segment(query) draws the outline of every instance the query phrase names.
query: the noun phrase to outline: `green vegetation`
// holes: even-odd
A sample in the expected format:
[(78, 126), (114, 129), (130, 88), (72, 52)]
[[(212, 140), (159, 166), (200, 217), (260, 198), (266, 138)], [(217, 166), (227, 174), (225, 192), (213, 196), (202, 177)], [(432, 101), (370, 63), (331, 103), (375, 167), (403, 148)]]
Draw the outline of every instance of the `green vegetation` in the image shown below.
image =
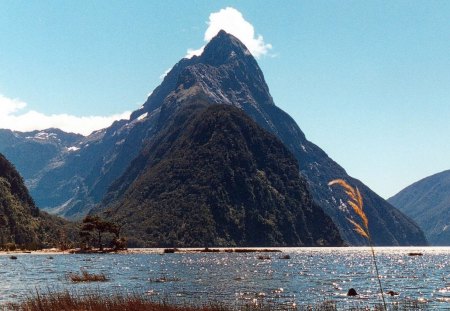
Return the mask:
[(168, 120), (160, 135), (150, 142), (128, 169), (126, 174), (111, 187), (103, 206), (94, 211), (108, 220), (119, 220), (123, 226), (124, 235), (128, 237), (129, 246), (163, 247), (262, 246), (318, 246), (341, 245), (339, 233), (329, 217), (312, 200), (307, 188), (307, 181), (301, 177), (296, 159), (276, 137), (261, 128), (240, 110), (232, 106), (192, 104), (178, 110), (173, 119)]
[(109, 233), (113, 235), (113, 239), (111, 243), (110, 243), (114, 251), (115, 250), (126, 249), (126, 240), (120, 237), (121, 226), (116, 223), (108, 221), (102, 220), (99, 216), (95, 216), (87, 215), (83, 220), (80, 230), (80, 236), (82, 239), (82, 249), (86, 250), (91, 248), (91, 241), (96, 238), (96, 243), (99, 250), (102, 251), (104, 247), (102, 237), (103, 239), (104, 235)]
[(72, 241), (75, 234), (75, 227), (67, 222), (61, 219), (39, 211), (25, 186), (22, 178), (11, 163), (0, 153), (0, 249), (6, 250), (25, 249), (32, 250), (47, 247), (62, 247)]

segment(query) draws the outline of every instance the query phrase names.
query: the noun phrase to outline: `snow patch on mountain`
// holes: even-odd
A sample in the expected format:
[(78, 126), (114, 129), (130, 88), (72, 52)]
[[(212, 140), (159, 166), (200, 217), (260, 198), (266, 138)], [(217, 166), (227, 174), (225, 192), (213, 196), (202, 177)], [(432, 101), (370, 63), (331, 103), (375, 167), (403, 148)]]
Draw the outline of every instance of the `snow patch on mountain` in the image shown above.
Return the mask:
[(144, 119), (148, 116), (148, 112), (147, 112), (143, 114), (138, 117), (137, 120), (140, 121)]
[(74, 152), (80, 150), (80, 148), (75, 146), (71, 146), (73, 147), (69, 147), (68, 146), (67, 151), (72, 152)]

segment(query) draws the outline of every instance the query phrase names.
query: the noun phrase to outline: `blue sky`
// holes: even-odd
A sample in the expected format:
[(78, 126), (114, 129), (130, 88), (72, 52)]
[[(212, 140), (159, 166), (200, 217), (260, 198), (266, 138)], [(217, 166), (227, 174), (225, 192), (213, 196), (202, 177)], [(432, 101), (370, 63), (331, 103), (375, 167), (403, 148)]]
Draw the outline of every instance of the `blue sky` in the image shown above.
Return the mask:
[(88, 131), (95, 127), (101, 127), (139, 107), (154, 88), (161, 82), (160, 76), (187, 53), (187, 49), (198, 49), (203, 45), (210, 14), (232, 6), (254, 27), (255, 36), (261, 35), (264, 43), (273, 46), (258, 58), (276, 104), (292, 116), (310, 140), (321, 147), (353, 176), (359, 178), (383, 197), (389, 197), (411, 183), (431, 174), (450, 168), (450, 39), (450, 1), (282, 1), (82, 1), (6, 1), (0, 1), (0, 127), (19, 128), (37, 128), (50, 124), (75, 131)]

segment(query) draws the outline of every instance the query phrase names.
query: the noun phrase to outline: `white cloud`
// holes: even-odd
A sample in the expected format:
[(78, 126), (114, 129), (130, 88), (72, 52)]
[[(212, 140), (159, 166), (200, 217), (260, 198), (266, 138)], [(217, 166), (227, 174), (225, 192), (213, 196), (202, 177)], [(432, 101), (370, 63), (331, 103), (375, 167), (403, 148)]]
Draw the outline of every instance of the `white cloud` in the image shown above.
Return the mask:
[(131, 112), (126, 112), (109, 116), (89, 116), (81, 117), (65, 114), (56, 114), (48, 115), (32, 110), (26, 110), (27, 104), (17, 99), (10, 99), (0, 94), (0, 128), (10, 129), (20, 131), (24, 131), (41, 130), (49, 128), (58, 128), (67, 132), (79, 133), (85, 135), (87, 135), (96, 130), (107, 127), (117, 120), (129, 118)]
[[(233, 35), (243, 42), (244, 44), (256, 58), (267, 54), (272, 49), (272, 45), (264, 42), (263, 36), (259, 34), (257, 35), (252, 24), (245, 20), (241, 12), (231, 7), (227, 7), (209, 15), (208, 27), (204, 35), (204, 40), (207, 44), (221, 29)], [(203, 52), (204, 46), (198, 49), (188, 49), (186, 57), (190, 58), (195, 55), (199, 55)]]
[(185, 57), (186, 58), (192, 58), (194, 56), (200, 56), (202, 54), (205, 47), (205, 45), (204, 44), (201, 48), (197, 49), (193, 49), (189, 48), (187, 51), (187, 53)]
[(11, 99), (1, 94), (0, 95), (0, 116), (7, 115), (11, 114), (26, 107), (26, 103), (23, 102), (17, 99)]
[[(159, 76), (160, 80), (163, 80), (172, 69), (174, 67), (169, 67), (171, 68), (166, 69), (163, 74), (162, 74)], [(151, 94), (150, 92), (149, 97)]]

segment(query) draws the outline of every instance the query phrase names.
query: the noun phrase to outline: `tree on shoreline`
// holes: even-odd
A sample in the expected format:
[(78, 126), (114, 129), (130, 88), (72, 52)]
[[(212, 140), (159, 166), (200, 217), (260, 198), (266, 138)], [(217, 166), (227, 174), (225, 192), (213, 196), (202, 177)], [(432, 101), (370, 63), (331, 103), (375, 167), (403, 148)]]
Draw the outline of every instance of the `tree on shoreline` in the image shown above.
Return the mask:
[[(98, 216), (91, 216), (89, 215), (84, 218), (80, 231), (80, 235), (84, 242), (87, 248), (89, 247), (89, 243), (92, 238), (94, 238), (99, 249), (101, 252), (103, 249), (103, 238), (104, 234), (109, 233), (114, 234), (115, 238), (113, 242), (114, 248), (117, 249), (125, 248), (125, 240), (120, 237), (121, 226), (115, 223), (103, 220)], [(91, 236), (94, 235), (94, 237)]]

